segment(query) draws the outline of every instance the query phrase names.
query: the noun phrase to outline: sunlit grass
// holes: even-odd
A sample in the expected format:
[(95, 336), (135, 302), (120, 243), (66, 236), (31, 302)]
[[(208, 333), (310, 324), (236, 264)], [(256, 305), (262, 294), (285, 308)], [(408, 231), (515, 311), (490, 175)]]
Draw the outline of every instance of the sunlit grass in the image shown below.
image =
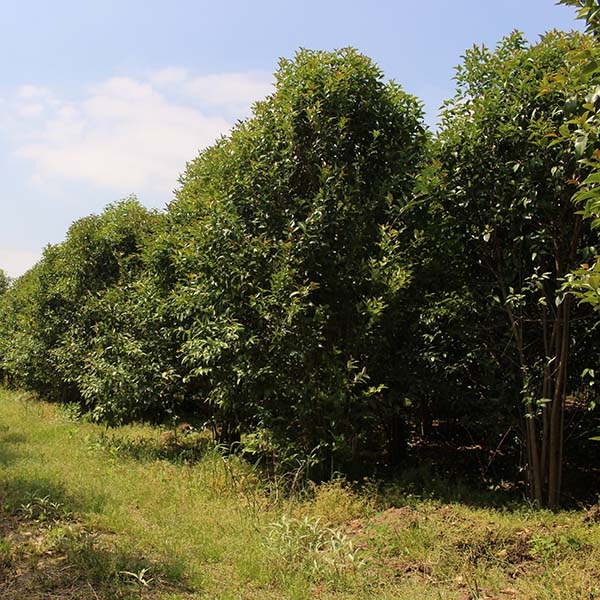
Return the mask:
[[(600, 598), (600, 527), (594, 519), (584, 519), (584, 512), (550, 513), (523, 506), (504, 510), (469, 506), (463, 503), (444, 503), (432, 496), (425, 499), (396, 486), (383, 491), (375, 482), (366, 482), (359, 493), (342, 481), (307, 488), (304, 493), (291, 499), (273, 488), (277, 481), (266, 482), (253, 466), (236, 456), (224, 456), (202, 441), (203, 456), (187, 462), (161, 458), (156, 446), (163, 432), (148, 426), (132, 426), (114, 430), (72, 419), (68, 411), (14, 393), (0, 392), (0, 490), (4, 510), (44, 528), (46, 543), (61, 552), (81, 570), (94, 576), (92, 583), (110, 574), (116, 585), (143, 591), (148, 598), (288, 599), (413, 598)], [(8, 561), (15, 549), (5, 539), (0, 546), (0, 562)], [(176, 591), (161, 582), (177, 584)]]

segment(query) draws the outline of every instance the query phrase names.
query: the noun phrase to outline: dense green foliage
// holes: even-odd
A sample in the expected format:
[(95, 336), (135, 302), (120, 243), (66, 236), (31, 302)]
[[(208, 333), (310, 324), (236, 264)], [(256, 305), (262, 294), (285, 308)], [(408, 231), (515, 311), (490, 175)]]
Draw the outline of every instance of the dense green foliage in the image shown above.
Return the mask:
[[(454, 268), (459, 282), (469, 278), (469, 293), (488, 331), (478, 350), (493, 360), (495, 391), (500, 406), (526, 417), (522, 425), (528, 456), (530, 482), (537, 501), (556, 505), (562, 459), (564, 408), (567, 394), (575, 395), (582, 389), (578, 377), (585, 367), (593, 368), (593, 341), (588, 335), (587, 308), (574, 306), (562, 286), (567, 275), (594, 252), (594, 236), (571, 199), (586, 169), (578, 160), (583, 154), (576, 146), (552, 143), (569, 114), (564, 92), (579, 84), (580, 69), (570, 61), (588, 42), (579, 35), (548, 34), (530, 48), (518, 33), (504, 39), (493, 53), (481, 48), (470, 49), (457, 73), (458, 92), (446, 106), (436, 149), (441, 180), (432, 194), (440, 198), (442, 227), (463, 250)], [(572, 373), (569, 361), (580, 369)]]
[(391, 415), (383, 413), (380, 399), (388, 372), (374, 378), (368, 367), (373, 336), (383, 339), (387, 333), (379, 326), (391, 298), (407, 278), (400, 266), (389, 264), (393, 234), (392, 221), (395, 209), (408, 200), (425, 141), (419, 104), (395, 85), (382, 83), (379, 70), (352, 49), (333, 54), (301, 51), (294, 62), (281, 61), (275, 95), (256, 105), (253, 117), (191, 163), (182, 178), (182, 186), (168, 212), (170, 231), (158, 252), (169, 267), (169, 301), (176, 305), (182, 329), (181, 356), (187, 379), (207, 389), (206, 401), (215, 408), (213, 416), (226, 433), (222, 438), (231, 442), (241, 431), (263, 429), (306, 454), (329, 455), (334, 451), (352, 460), (365, 444), (398, 442), (381, 432)]
[(266, 457), (268, 468), (311, 467), (315, 477), (401, 465), (409, 441), (432, 442), (441, 432), (456, 445), (475, 442), (491, 453), (483, 478), (497, 456), (508, 455), (510, 467), (500, 474), (517, 479), (523, 467), (531, 498), (553, 507), (560, 501), (564, 458), (582, 453), (595, 426), (594, 366), (600, 347), (593, 334), (597, 318), (587, 304), (575, 301), (592, 272), (581, 273), (580, 264), (594, 261), (596, 238), (589, 201), (583, 212), (572, 198), (580, 182), (594, 189), (594, 161), (598, 160), (597, 137), (590, 119), (597, 97), (589, 98), (598, 52), (590, 37), (552, 32), (532, 46), (516, 33), (501, 41), (494, 51), (479, 47), (469, 50), (457, 72), (457, 92), (445, 105), (438, 134), (427, 133), (419, 101), (389, 81), (369, 59), (352, 49), (328, 52), (301, 50), (293, 60), (281, 60), (274, 93), (254, 106), (254, 114), (188, 164), (173, 201), (164, 213), (149, 212), (131, 198), (73, 224), (64, 242), (47, 248), (41, 261), (23, 277), (4, 286), (0, 301), (0, 367), (8, 384), (28, 388), (56, 401), (73, 402), (102, 422), (188, 420), (209, 425), (220, 442)]
[[(134, 365), (128, 366), (124, 363), (137, 360), (133, 349), (124, 344), (133, 335), (129, 327), (135, 323), (120, 315), (128, 310), (127, 304), (138, 300), (137, 296), (125, 293), (130, 287), (138, 284), (138, 275), (143, 272), (141, 252), (149, 235), (161, 219), (160, 215), (148, 212), (134, 199), (127, 199), (118, 204), (108, 206), (102, 215), (92, 215), (74, 223), (62, 244), (46, 247), (41, 261), (25, 275), (17, 280), (3, 298), (1, 326), (2, 368), (9, 382), (15, 385), (24, 386), (54, 400), (82, 403), (82, 407), (98, 412), (98, 416), (114, 418), (113, 404), (131, 399), (126, 389), (138, 375)], [(127, 404), (115, 408), (118, 413), (132, 409)], [(115, 301), (119, 295), (127, 301), (122, 303)], [(132, 412), (132, 418), (145, 414)]]

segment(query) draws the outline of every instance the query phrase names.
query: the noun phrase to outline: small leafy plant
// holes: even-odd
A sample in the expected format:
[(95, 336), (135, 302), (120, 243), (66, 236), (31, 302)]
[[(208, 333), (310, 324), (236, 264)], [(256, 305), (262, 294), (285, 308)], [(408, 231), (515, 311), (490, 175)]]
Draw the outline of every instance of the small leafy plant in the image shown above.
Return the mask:
[(124, 570), (120, 571), (120, 574), (128, 578), (137, 584), (148, 587), (154, 578), (148, 576), (150, 569), (148, 568), (143, 568), (136, 572), (128, 571)]
[(66, 510), (63, 504), (59, 502), (52, 501), (49, 496), (34, 496), (29, 502), (21, 504), (18, 513), (24, 518), (42, 523), (47, 522), (55, 522), (61, 520), (68, 519), (72, 516), (70, 512)]
[(562, 535), (541, 535), (531, 538), (530, 542), (531, 554), (545, 563), (558, 556), (562, 556), (568, 551), (575, 551), (580, 549), (582, 545), (580, 541), (574, 537)]
[(294, 518), (283, 515), (280, 520), (270, 524), (265, 546), (283, 571), (300, 567), (313, 578), (319, 580), (332, 580), (356, 571), (364, 565), (359, 551), (348, 537), (340, 530), (322, 525), (319, 518)]

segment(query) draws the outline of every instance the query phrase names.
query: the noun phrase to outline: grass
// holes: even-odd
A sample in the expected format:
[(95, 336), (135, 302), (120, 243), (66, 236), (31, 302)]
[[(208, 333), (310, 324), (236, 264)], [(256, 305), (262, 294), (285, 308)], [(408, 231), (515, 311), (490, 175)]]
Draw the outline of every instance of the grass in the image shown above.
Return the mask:
[(288, 498), (239, 457), (220, 455), (200, 432), (176, 441), (157, 428), (139, 425), (112, 430), (74, 419), (71, 412), (12, 392), (0, 391), (0, 596), (9, 600), (21, 598), (182, 600), (189, 599), (303, 599), (343, 600), (352, 598), (411, 599), (482, 599), (486, 598), (563, 599), (600, 598), (600, 527), (595, 509), (555, 513), (535, 510), (525, 504), (501, 508), (444, 501), (434, 492), (424, 494), (408, 482), (382, 487), (376, 482), (365, 482), (359, 491), (340, 481), (307, 488), (303, 494)]

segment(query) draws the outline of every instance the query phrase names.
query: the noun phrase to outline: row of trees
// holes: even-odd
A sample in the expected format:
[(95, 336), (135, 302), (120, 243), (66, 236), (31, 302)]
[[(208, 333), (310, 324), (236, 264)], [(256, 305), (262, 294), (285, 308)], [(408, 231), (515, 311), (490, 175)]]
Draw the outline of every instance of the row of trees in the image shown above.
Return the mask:
[(590, 174), (599, 148), (586, 120), (596, 108), (595, 73), (588, 65), (600, 56), (591, 37), (553, 32), (531, 46), (517, 32), (501, 41), (494, 51), (474, 46), (457, 71), (457, 92), (445, 105), (438, 134), (426, 131), (420, 102), (390, 82), (370, 60), (351, 48), (335, 52), (300, 51), (293, 60), (281, 60), (274, 94), (255, 105), (253, 115), (188, 164), (175, 198), (164, 212), (147, 211), (132, 197), (73, 224), (62, 244), (48, 247), (39, 263), (4, 292), (0, 302), (0, 365), (6, 381), (58, 401), (76, 403), (98, 420), (115, 424), (138, 419), (160, 421), (182, 415), (211, 423), (221, 442), (231, 444), (243, 437), (285, 457), (312, 461), (316, 477), (368, 463), (400, 464), (411, 435), (426, 438), (444, 422), (461, 428), (482, 444), (495, 448), (505, 432), (518, 430), (522, 453), (514, 452), (514, 467), (526, 466), (530, 497), (553, 508), (560, 500), (568, 414), (588, 410), (585, 421), (575, 421), (573, 446), (594, 429), (594, 368), (600, 345), (593, 334), (597, 319), (591, 306), (575, 297), (590, 280), (597, 236), (573, 195)]

